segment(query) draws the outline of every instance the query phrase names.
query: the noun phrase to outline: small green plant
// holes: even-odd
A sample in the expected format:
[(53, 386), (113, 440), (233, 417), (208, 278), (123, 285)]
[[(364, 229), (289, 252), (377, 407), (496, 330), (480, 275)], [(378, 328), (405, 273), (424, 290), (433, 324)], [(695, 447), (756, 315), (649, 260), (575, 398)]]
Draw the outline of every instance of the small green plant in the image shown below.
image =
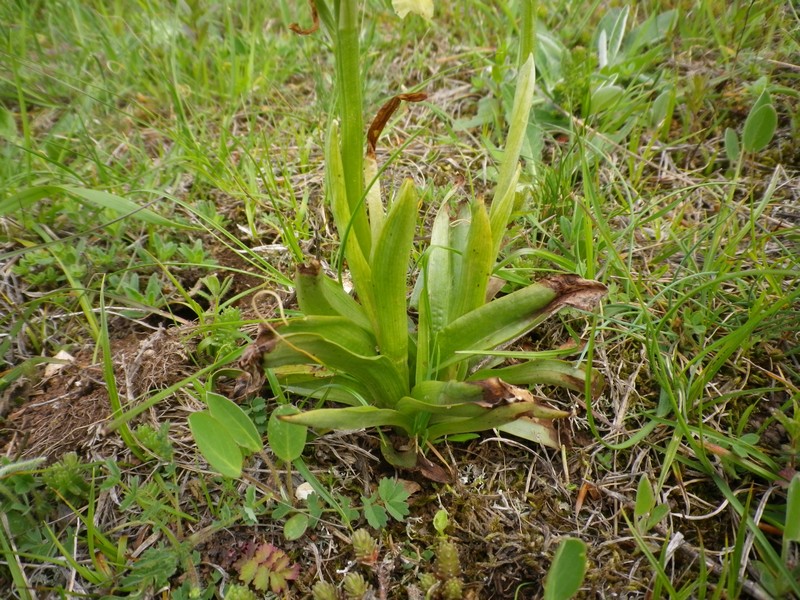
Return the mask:
[(61, 498), (74, 505), (84, 502), (88, 496), (90, 486), (85, 477), (86, 466), (81, 464), (80, 460), (75, 452), (68, 452), (57, 462), (47, 468), (43, 474), (43, 482)]
[(136, 427), (134, 434), (139, 443), (146, 449), (150, 451), (161, 460), (167, 463), (171, 463), (174, 453), (174, 448), (169, 437), (170, 422), (164, 422), (156, 429), (148, 424), (142, 424)]
[(358, 529), (351, 535), (351, 541), (356, 560), (358, 562), (365, 565), (374, 565), (378, 557), (378, 544), (374, 537), (365, 529)]
[(436, 551), (434, 569), (434, 573), (438, 580), (440, 585), (438, 597), (444, 600), (460, 600), (463, 593), (463, 581), (461, 578), (461, 564), (457, 546), (454, 542), (444, 539), (439, 541)]
[(208, 409), (196, 412), (189, 416), (190, 429), (200, 451), (212, 467), (222, 474), (229, 477), (240, 477), (243, 463), (243, 453), (252, 453), (260, 451), (263, 447), (261, 438), (253, 423), (241, 407), (219, 394), (209, 392), (205, 393)]
[(642, 475), (638, 485), (634, 510), (634, 524), (638, 529), (641, 535), (644, 536), (664, 519), (669, 512), (669, 506), (664, 503), (657, 503), (654, 491), (650, 482), (646, 475)]
[(339, 597), (337, 589), (335, 585), (329, 582), (323, 581), (317, 581), (312, 589), (312, 596), (314, 600), (338, 600)]
[(348, 572), (343, 579), (343, 587), (346, 600), (362, 600), (371, 591), (372, 587), (366, 579), (360, 573), (354, 572)]
[(300, 565), (292, 563), (285, 552), (268, 543), (255, 544), (251, 542), (245, 550), (245, 555), (234, 565), (238, 572), (240, 580), (247, 584), (251, 585), (257, 590), (263, 592), (270, 590), (275, 594), (280, 594), (286, 591), (290, 582), (298, 578), (300, 571)]
[(259, 596), (248, 587), (243, 585), (232, 584), (226, 587), (224, 600), (258, 600)]
[[(410, 306), (408, 302), (408, 268), (413, 252), (418, 210), (418, 196), (411, 182), (404, 183), (384, 209), (374, 156), (375, 144), (385, 123), (402, 99), (420, 99), (407, 94), (392, 99), (380, 110), (367, 136), (367, 160), (362, 160), (364, 140), (360, 130), (362, 99), (351, 95), (362, 88), (357, 69), (343, 66), (358, 60), (357, 1), (337, 2), (333, 13), (325, 2), (316, 3), (321, 19), (335, 43), (341, 99), (341, 140), (337, 123), (331, 124), (326, 147), (327, 192), (358, 302), (345, 292), (341, 284), (327, 277), (314, 262), (299, 267), (294, 282), (301, 316), (276, 327), (266, 323), (243, 361), (245, 367), (270, 369), (284, 387), (295, 394), (347, 405), (341, 408), (322, 408), (279, 417), (286, 422), (323, 429), (391, 428), (410, 437), (411, 444), (381, 434), (381, 449), (388, 462), (399, 467), (422, 470), (429, 478), (445, 482), (451, 475), (423, 456), (428, 443), (495, 428), (554, 447), (560, 447), (549, 420), (568, 414), (542, 405), (523, 386), (545, 382), (584, 391), (588, 374), (570, 363), (532, 354), (496, 350), (526, 334), (548, 316), (567, 306), (590, 311), (606, 291), (602, 284), (567, 275), (545, 279), (490, 302), (489, 284), (516, 200), (520, 155), (534, 91), (533, 57), (522, 52), (509, 134), (491, 207), (476, 198), (455, 208), (455, 221), (446, 202), (439, 209), (428, 246), (419, 257), (421, 267)], [(523, 35), (532, 36), (532, 6), (523, 4)], [(516, 358), (514, 366), (502, 367), (504, 359)], [(415, 323), (409, 317), (412, 307), (419, 313)], [(526, 36), (522, 46), (532, 47)]]

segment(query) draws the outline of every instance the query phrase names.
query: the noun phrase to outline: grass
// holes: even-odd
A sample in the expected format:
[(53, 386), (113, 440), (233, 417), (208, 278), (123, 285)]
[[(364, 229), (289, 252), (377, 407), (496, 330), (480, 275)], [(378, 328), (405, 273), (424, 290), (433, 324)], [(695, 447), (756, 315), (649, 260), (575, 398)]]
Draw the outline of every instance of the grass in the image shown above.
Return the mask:
[[(187, 418), (210, 390), (238, 400), (262, 428), (281, 391), (245, 377), (234, 366), (260, 319), (294, 311), (290, 285), (293, 266), (310, 255), (333, 265), (339, 249), (322, 196), (322, 162), (334, 64), (321, 36), (295, 37), (287, 25), (310, 22), (304, 3), (92, 2), (5, 2), (0, 8), (0, 356), (0, 403), (5, 457), (0, 468), (0, 587), (8, 597), (151, 595), (167, 589), (172, 597), (224, 597), (252, 540), (274, 543), (301, 570), (289, 593), (306, 596), (320, 577), (340, 585), (339, 571), (352, 559), (351, 529), (365, 524), (358, 512), (392, 473), (380, 460), (375, 436), (364, 432), (316, 437), (296, 465), (283, 464), (267, 450), (248, 460), (241, 480), (220, 479), (207, 469), (188, 434)], [(602, 373), (607, 387), (600, 397), (562, 393), (550, 401), (575, 413), (561, 429), (563, 452), (487, 437), (437, 448), (459, 471), (452, 485), (406, 480), (410, 516), (374, 533), (388, 568), (357, 567), (378, 590), (405, 590), (435, 575), (438, 538), (454, 540), (462, 559), (465, 597), (541, 597), (546, 571), (562, 537), (584, 540), (590, 561), (582, 595), (617, 592), (633, 597), (799, 597), (797, 539), (786, 516), (797, 513), (797, 495), (788, 492), (800, 451), (798, 127), (798, 13), (789, 3), (753, 2), (569, 2), (546, 0), (538, 6), (537, 86), (515, 218), (502, 253), (506, 292), (552, 272), (574, 273), (606, 283), (611, 293), (597, 314), (565, 313), (519, 345), (529, 351), (568, 346)], [(425, 89), (429, 101), (401, 111), (388, 126), (379, 160), (407, 145), (386, 168), (390, 182), (412, 177), (424, 195), (418, 223), (427, 228), (442, 197), (485, 193), (492, 188), (513, 87), (516, 3), (471, 1), (438, 6), (434, 21), (395, 18), (386, 2), (373, 1), (362, 35), (367, 117), (397, 91)], [(757, 150), (744, 139), (748, 114), (766, 90), (777, 115), (775, 134)], [(302, 514), (309, 529), (297, 539), (283, 539), (284, 524)], [(293, 498), (299, 480), (313, 480), (317, 491), (308, 505)], [(445, 533), (431, 524), (439, 508), (450, 514)], [(727, 128), (736, 132), (741, 151), (731, 150)]]

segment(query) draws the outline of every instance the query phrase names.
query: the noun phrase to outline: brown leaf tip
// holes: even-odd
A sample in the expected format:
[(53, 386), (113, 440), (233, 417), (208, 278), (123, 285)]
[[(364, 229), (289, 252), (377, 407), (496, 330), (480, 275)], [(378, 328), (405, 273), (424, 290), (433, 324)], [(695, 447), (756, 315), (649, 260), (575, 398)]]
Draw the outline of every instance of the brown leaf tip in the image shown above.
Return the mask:
[(482, 400), (477, 403), (488, 408), (521, 402), (535, 402), (532, 394), (527, 390), (507, 383), (496, 377), (474, 382), (477, 385), (483, 388), (483, 395)]
[(556, 297), (546, 309), (546, 312), (554, 312), (562, 307), (567, 306), (585, 311), (592, 311), (607, 293), (607, 286), (597, 281), (584, 279), (574, 274), (562, 274), (542, 280), (541, 284), (549, 287), (556, 293)]

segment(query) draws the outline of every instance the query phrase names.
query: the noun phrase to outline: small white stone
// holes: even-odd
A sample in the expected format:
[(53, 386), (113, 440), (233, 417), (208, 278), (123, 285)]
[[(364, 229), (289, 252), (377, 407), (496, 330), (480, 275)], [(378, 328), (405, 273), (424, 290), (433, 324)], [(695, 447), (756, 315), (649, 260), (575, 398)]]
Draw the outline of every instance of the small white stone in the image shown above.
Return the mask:
[(295, 498), (301, 501), (305, 501), (314, 491), (312, 486), (308, 482), (304, 482), (298, 486), (295, 490)]

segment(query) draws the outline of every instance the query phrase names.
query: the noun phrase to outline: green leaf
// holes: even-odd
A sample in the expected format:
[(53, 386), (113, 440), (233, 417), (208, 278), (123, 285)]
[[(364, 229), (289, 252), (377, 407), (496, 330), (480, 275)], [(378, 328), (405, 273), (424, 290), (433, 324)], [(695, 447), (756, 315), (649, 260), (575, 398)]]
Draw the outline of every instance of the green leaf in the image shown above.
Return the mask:
[(409, 493), (401, 483), (395, 479), (386, 478), (382, 478), (379, 484), (378, 493), (385, 506), (388, 513), (397, 521), (403, 521), (409, 513), (408, 501)]
[(331, 402), (349, 405), (364, 405), (370, 394), (368, 390), (350, 377), (336, 375), (328, 371), (321, 370), (317, 367), (306, 365), (276, 367), (272, 371), (279, 385), (291, 392), (301, 396), (325, 400)]
[(406, 299), (409, 262), (415, 230), (415, 224), (417, 213), (417, 196), (412, 182), (407, 179), (399, 190), (398, 196), (392, 205), (381, 233), (375, 244), (370, 262), (372, 276), (373, 295), (376, 317), (378, 344), (382, 354), (388, 357), (403, 379), (407, 379), (408, 357), (408, 319)]
[(648, 478), (643, 474), (639, 482), (637, 490), (634, 512), (634, 516), (635, 520), (640, 519), (651, 511), (655, 505), (655, 498), (653, 490)]
[(188, 418), (190, 429), (200, 452), (207, 461), (211, 467), (226, 477), (237, 478), (241, 475), (243, 460), (242, 453), (239, 446), (224, 427), (207, 411), (199, 411), (191, 414)]
[(299, 410), (293, 406), (287, 404), (276, 407), (271, 413), (267, 427), (267, 436), (270, 447), (276, 456), (283, 461), (290, 462), (300, 457), (306, 444), (307, 434), (307, 427), (301, 424), (295, 424), (280, 418), (286, 416), (300, 414)]
[[(292, 319), (288, 324), (277, 327), (275, 334), (279, 339), (288, 338), (301, 334), (310, 334), (336, 343), (347, 348), (351, 353), (366, 357), (372, 357), (377, 356), (376, 345), (376, 339), (371, 332), (360, 327), (354, 326), (354, 322), (345, 317), (337, 316), (307, 316), (309, 317)], [(279, 341), (273, 350), (270, 350), (270, 355), (275, 356), (280, 353), (281, 345)], [(282, 346), (296, 355), (297, 349), (290, 344)]]
[(338, 282), (326, 276), (322, 271), (319, 263), (314, 261), (306, 265), (298, 266), (294, 281), (298, 304), (302, 312), (307, 316), (315, 315), (342, 316), (363, 329), (370, 331), (372, 326), (363, 309), (342, 287)]
[[(360, 301), (373, 324), (375, 313), (372, 295), (372, 275), (367, 259), (371, 245), (370, 232), (365, 210), (356, 210), (356, 217), (352, 216), (341, 156), (339, 148), (338, 125), (334, 122), (331, 127), (328, 143), (326, 147), (326, 181), (331, 207), (338, 232), (342, 243), (354, 286)], [(359, 179), (364, 175), (359, 172)]]
[(592, 94), (591, 99), (591, 110), (594, 115), (605, 110), (613, 108), (619, 104), (624, 94), (624, 88), (614, 85), (604, 85), (595, 90)]
[(193, 227), (165, 218), (151, 210), (143, 207), (129, 199), (104, 191), (81, 188), (70, 185), (51, 185), (31, 187), (14, 196), (0, 202), (0, 216), (16, 210), (25, 210), (42, 198), (55, 195), (69, 195), (84, 203), (102, 209), (109, 209), (124, 216), (128, 216), (152, 224), (175, 228), (184, 228), (193, 229)]
[(749, 114), (745, 122), (742, 138), (742, 144), (745, 150), (749, 152), (758, 152), (764, 148), (769, 144), (773, 137), (777, 127), (777, 113), (771, 103), (765, 103), (754, 107)]
[(739, 140), (736, 132), (731, 128), (726, 128), (724, 135), (724, 145), (727, 157), (730, 162), (735, 162), (739, 159), (740, 149)]
[(363, 496), (361, 497), (363, 505), (363, 514), (370, 526), (376, 529), (383, 529), (388, 523), (388, 518), (386, 510), (377, 503), (377, 494), (375, 494), (369, 498)]
[(439, 535), (444, 535), (447, 528), (449, 524), (449, 520), (448, 513), (445, 509), (439, 509), (435, 514), (433, 520), (433, 524), (434, 528)]
[[(497, 427), (499, 431), (549, 447), (559, 450), (562, 446), (559, 440), (558, 435), (553, 426), (550, 420), (541, 420), (533, 418), (522, 417)], [(569, 416), (566, 412), (562, 416)]]
[(303, 513), (297, 513), (287, 520), (284, 525), (284, 536), (286, 540), (291, 541), (299, 539), (306, 531), (309, 525), (309, 517)]
[(644, 530), (649, 531), (664, 519), (668, 515), (670, 510), (669, 505), (665, 504), (657, 504), (652, 510), (644, 523)]
[(431, 232), (431, 241), (423, 271), (425, 289), (429, 304), (429, 317), (431, 335), (433, 339), (449, 322), (450, 304), (452, 300), (452, 255), (453, 251), (450, 247), (450, 216), (446, 205), (442, 205), (434, 221)]
[[(350, 350), (349, 346), (334, 342), (321, 335), (304, 333), (285, 336), (264, 356), (264, 365), (269, 368), (290, 365), (316, 364), (324, 366), (332, 372), (356, 378), (359, 384), (368, 390), (370, 403), (383, 407), (393, 406), (399, 398), (408, 394), (408, 383), (402, 379), (386, 356), (363, 356), (355, 354)], [(345, 338), (340, 338), (336, 341), (347, 344), (351, 338), (352, 330)]]
[(411, 424), (407, 416), (395, 410), (378, 408), (373, 406), (350, 407), (326, 409), (318, 409), (280, 417), (283, 421), (316, 428), (346, 430), (353, 430), (372, 427), (387, 426), (400, 427), (407, 431), (411, 431)]
[(591, 309), (606, 292), (606, 287), (597, 282), (584, 280), (574, 276), (559, 276), (526, 287), (482, 306), (450, 323), (441, 333), (438, 339), (439, 363), (440, 369), (464, 359), (455, 352), (462, 351), (490, 350), (527, 332), (554, 312), (567, 305), (585, 310)]
[(529, 55), (520, 69), (517, 78), (514, 101), (509, 120), (509, 127), (502, 161), (499, 167), (498, 181), (490, 209), (493, 250), (492, 263), (495, 259), (510, 216), (518, 175), (518, 163), (523, 144), (528, 128), (535, 87), (535, 65), (533, 55)]
[(460, 419), (446, 419), (431, 425), (428, 429), (428, 436), (432, 441), (450, 435), (464, 433), (473, 433), (495, 428), (510, 422), (523, 415), (547, 417), (551, 415), (557, 417), (564, 416), (565, 412), (552, 410), (534, 403), (522, 402), (500, 406), (490, 409), (485, 409), (484, 414), (476, 417)]
[[(532, 360), (505, 367), (479, 370), (469, 376), (468, 381), (474, 381), (497, 377), (508, 383), (515, 385), (537, 385), (541, 384), (561, 386), (582, 393), (585, 389), (586, 371), (582, 368), (576, 367), (568, 361), (552, 359), (544, 360)], [(592, 385), (593, 393), (598, 394), (604, 385), (601, 376), (593, 372)]]
[(477, 199), (470, 204), (470, 213), (469, 228), (463, 253), (461, 257), (459, 275), (456, 281), (451, 306), (450, 318), (455, 319), (485, 304), (487, 287), (494, 263), (491, 225), (485, 206), (481, 200)]
[(568, 600), (574, 596), (580, 588), (586, 573), (587, 549), (584, 542), (575, 538), (566, 538), (561, 543), (556, 551), (552, 564), (545, 579), (544, 600)]
[(795, 473), (790, 483), (787, 494), (786, 511), (786, 516), (783, 537), (785, 541), (800, 542), (800, 474)]
[(16, 141), (18, 137), (17, 126), (13, 114), (9, 110), (2, 106), (0, 106), (0, 138), (12, 143)]
[(221, 426), (225, 428), (238, 445), (251, 452), (257, 452), (263, 449), (263, 444), (254, 423), (241, 407), (222, 395), (209, 391), (206, 395), (206, 400), (211, 415)]

